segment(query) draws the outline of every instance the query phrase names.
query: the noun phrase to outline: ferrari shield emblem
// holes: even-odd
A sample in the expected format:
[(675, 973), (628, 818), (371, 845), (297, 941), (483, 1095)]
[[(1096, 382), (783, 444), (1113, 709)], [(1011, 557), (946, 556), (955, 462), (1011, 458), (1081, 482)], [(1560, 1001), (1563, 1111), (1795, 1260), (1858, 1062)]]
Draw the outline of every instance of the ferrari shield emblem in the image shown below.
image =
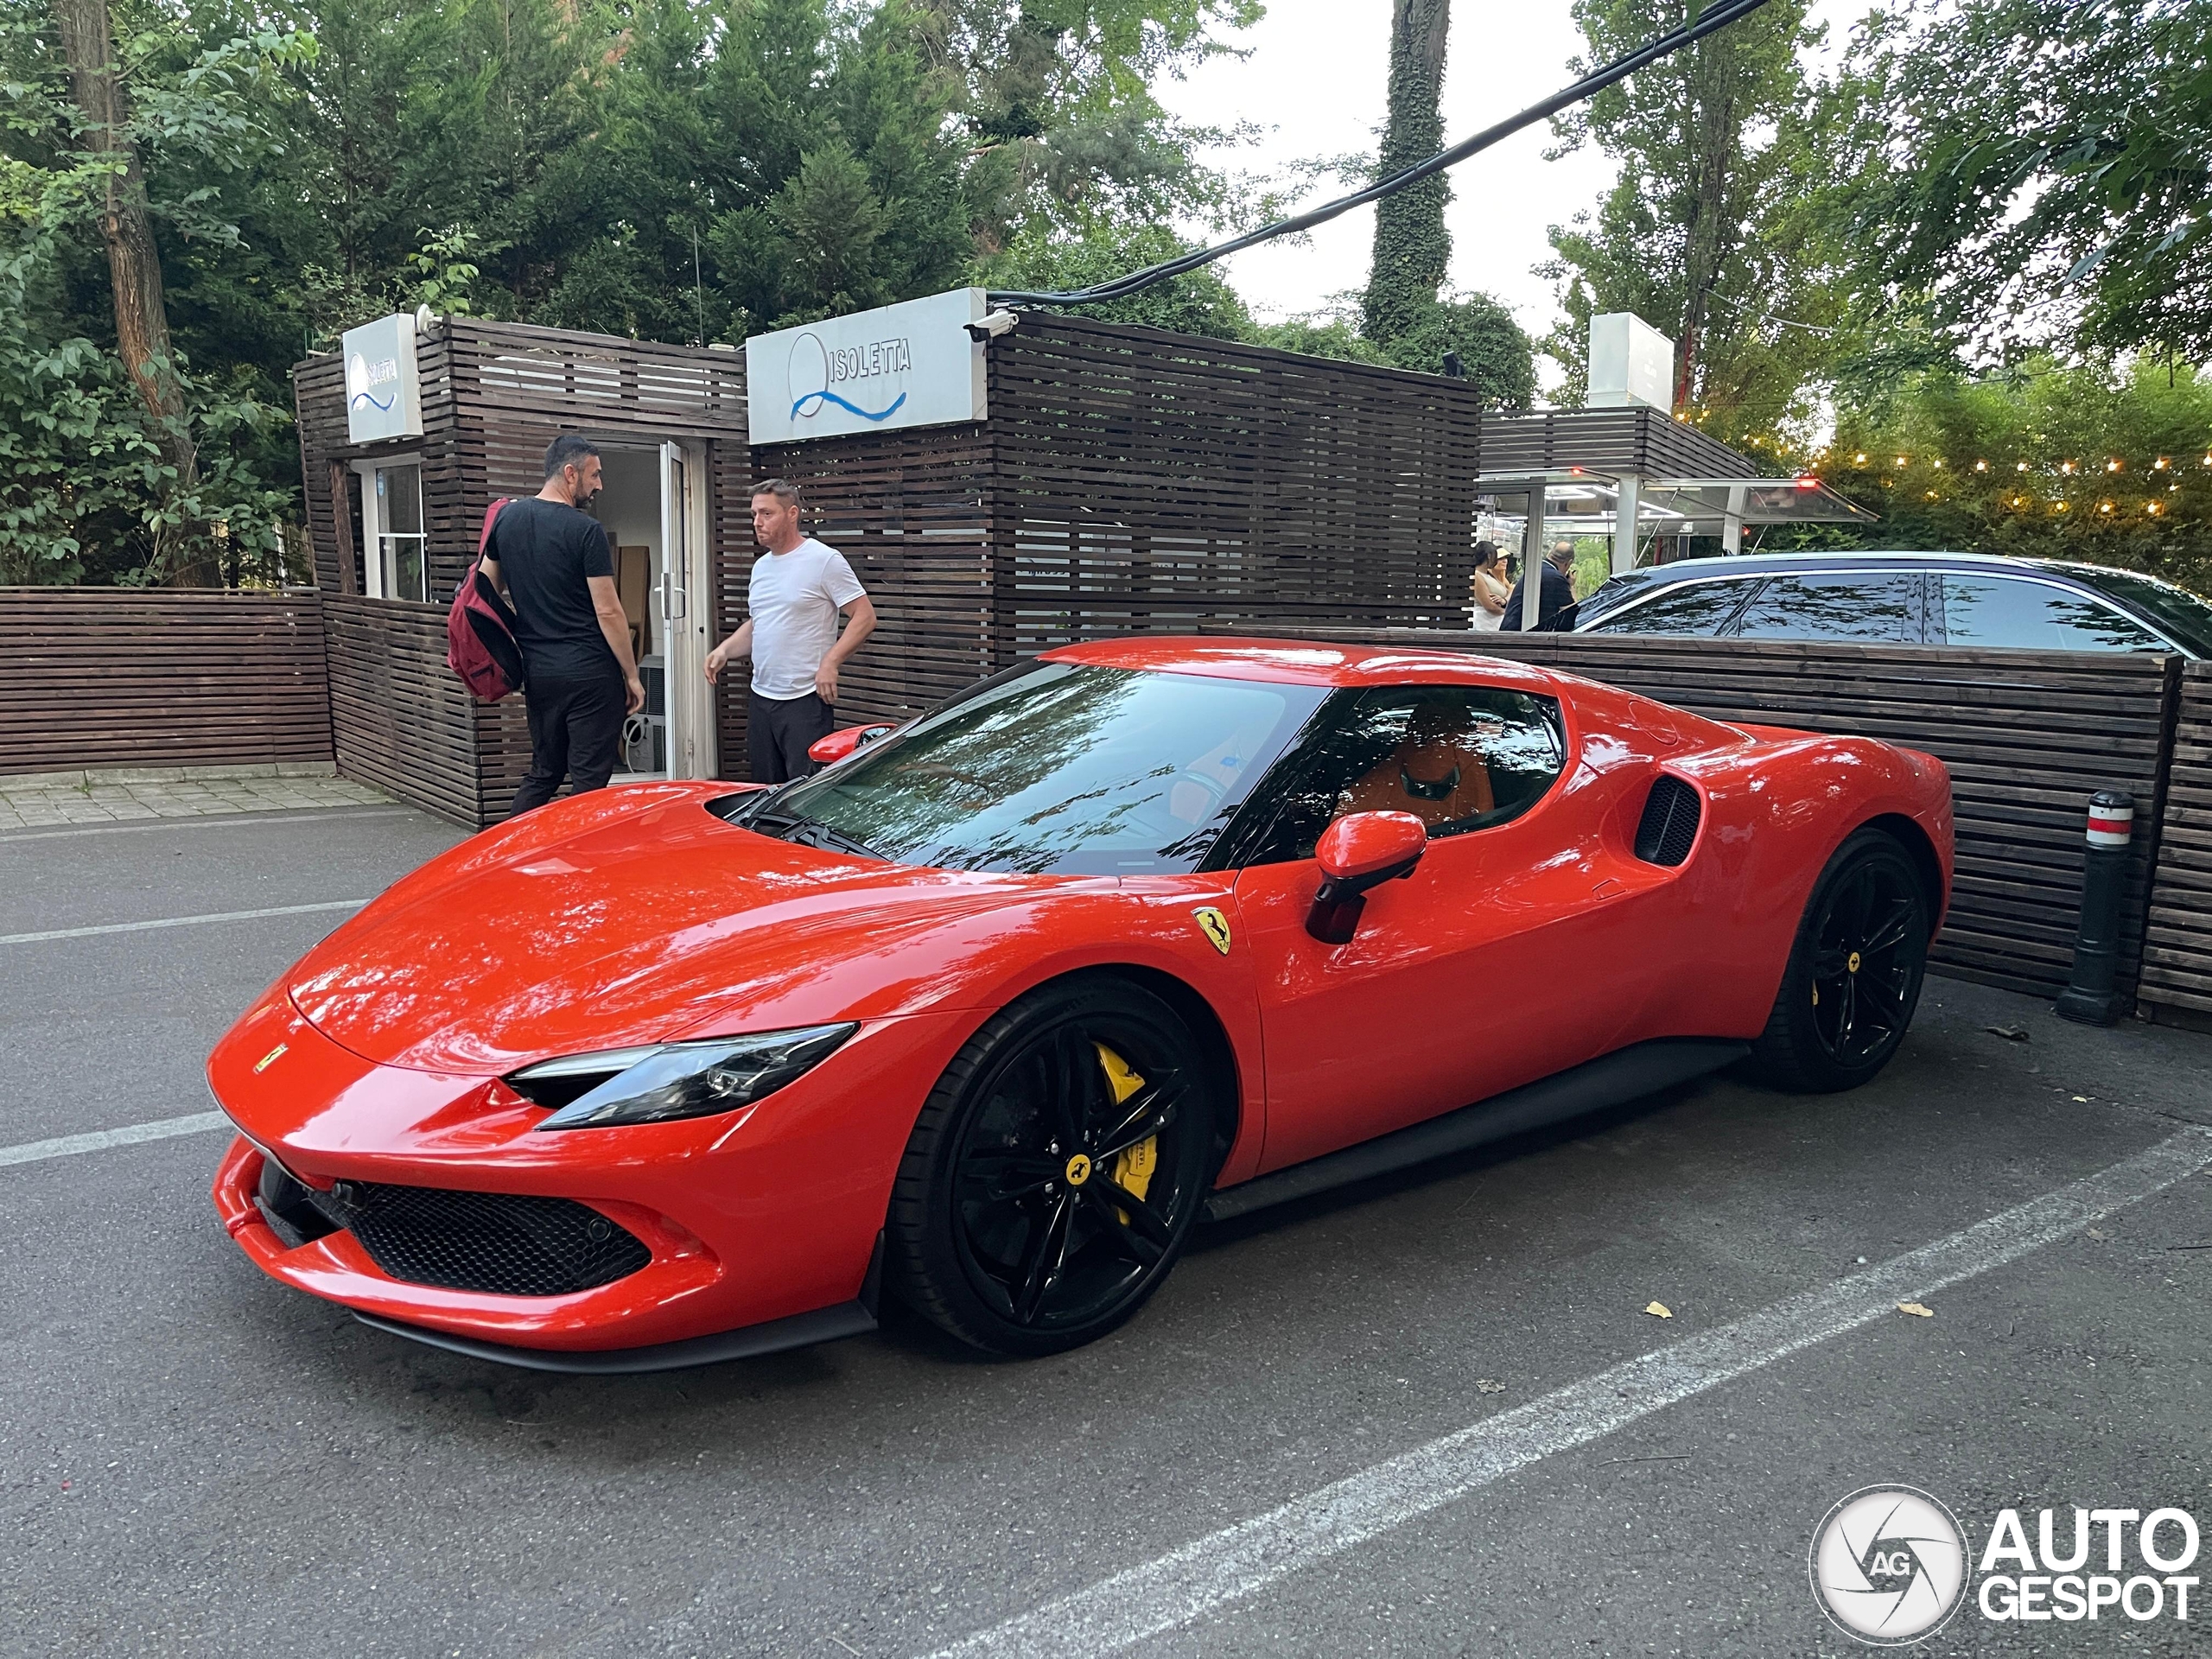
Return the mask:
[(251, 1070), (257, 1075), (264, 1071), (287, 1051), (288, 1044), (281, 1042), (257, 1062)]
[(1229, 921), (1219, 909), (1211, 906), (1198, 908), (1193, 914), (1201, 931), (1219, 953), (1226, 957), (1231, 949), (1232, 937)]

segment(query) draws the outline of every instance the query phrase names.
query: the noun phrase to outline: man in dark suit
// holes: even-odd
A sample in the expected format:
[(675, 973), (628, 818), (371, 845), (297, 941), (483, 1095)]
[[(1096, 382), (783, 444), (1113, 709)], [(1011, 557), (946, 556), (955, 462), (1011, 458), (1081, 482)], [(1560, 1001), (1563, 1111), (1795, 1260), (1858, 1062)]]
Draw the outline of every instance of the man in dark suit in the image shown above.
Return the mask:
[[(1573, 560), (1573, 543), (1564, 537), (1554, 543), (1545, 562), (1538, 567), (1541, 575), (1536, 631), (1554, 631), (1561, 626), (1560, 613), (1576, 602), (1570, 575)], [(1508, 600), (1500, 631), (1522, 631), (1525, 575), (1522, 582), (1516, 584)]]

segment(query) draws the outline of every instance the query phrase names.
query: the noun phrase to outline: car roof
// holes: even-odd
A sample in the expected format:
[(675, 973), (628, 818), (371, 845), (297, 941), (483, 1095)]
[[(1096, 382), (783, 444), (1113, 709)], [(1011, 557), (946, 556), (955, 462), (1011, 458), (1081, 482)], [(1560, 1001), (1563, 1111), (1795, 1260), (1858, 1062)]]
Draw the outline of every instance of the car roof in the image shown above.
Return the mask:
[(1535, 665), (1467, 652), (1336, 644), (1313, 640), (1144, 635), (1093, 641), (1041, 652), (1039, 659), (1125, 669), (1287, 683), (1340, 687), (1454, 682), (1504, 687), (1556, 696), (1558, 677)]
[[(2014, 556), (1938, 550), (1837, 549), (1822, 551), (1761, 553), (1708, 556), (1643, 567), (1630, 574), (1645, 580), (1685, 579), (1719, 575), (1752, 575), (1821, 566), (1912, 569), (2003, 569), (2078, 576), (2091, 581), (2112, 569), (2079, 561), (2052, 560)], [(2140, 573), (2120, 570), (2116, 574), (2133, 575)]]

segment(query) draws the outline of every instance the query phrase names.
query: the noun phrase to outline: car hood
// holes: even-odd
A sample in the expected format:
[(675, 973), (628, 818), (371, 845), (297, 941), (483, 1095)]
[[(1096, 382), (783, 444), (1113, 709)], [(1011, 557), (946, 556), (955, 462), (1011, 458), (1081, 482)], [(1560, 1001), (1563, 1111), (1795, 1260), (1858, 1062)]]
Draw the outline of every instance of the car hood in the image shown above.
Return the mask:
[(766, 1029), (961, 1006), (962, 980), (948, 969), (962, 935), (990, 932), (994, 915), (1058, 889), (1113, 887), (1111, 878), (977, 874), (900, 866), (799, 847), (726, 824), (702, 806), (729, 786), (670, 785), (602, 792), (610, 798), (563, 801), (464, 844), (398, 883), (302, 959), (286, 982), (292, 1003), (316, 1029), (365, 1059), (434, 1071), (498, 1074), (551, 1056), (742, 1029)]

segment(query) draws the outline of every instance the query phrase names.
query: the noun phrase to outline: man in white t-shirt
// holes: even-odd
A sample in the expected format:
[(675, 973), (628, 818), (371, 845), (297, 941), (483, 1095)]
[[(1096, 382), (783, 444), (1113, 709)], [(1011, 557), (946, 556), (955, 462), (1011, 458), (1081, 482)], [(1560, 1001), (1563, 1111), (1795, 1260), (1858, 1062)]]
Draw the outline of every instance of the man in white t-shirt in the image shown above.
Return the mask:
[(783, 480), (770, 480), (755, 488), (751, 505), (754, 538), (763, 550), (749, 574), (747, 620), (706, 659), (705, 678), (715, 683), (732, 658), (750, 656), (753, 666), (747, 707), (747, 747), (751, 780), (772, 785), (809, 775), (817, 769), (807, 753), (809, 746), (834, 729), (839, 669), (875, 627), (875, 611), (847, 561), (840, 553), (802, 532), (798, 488)]

